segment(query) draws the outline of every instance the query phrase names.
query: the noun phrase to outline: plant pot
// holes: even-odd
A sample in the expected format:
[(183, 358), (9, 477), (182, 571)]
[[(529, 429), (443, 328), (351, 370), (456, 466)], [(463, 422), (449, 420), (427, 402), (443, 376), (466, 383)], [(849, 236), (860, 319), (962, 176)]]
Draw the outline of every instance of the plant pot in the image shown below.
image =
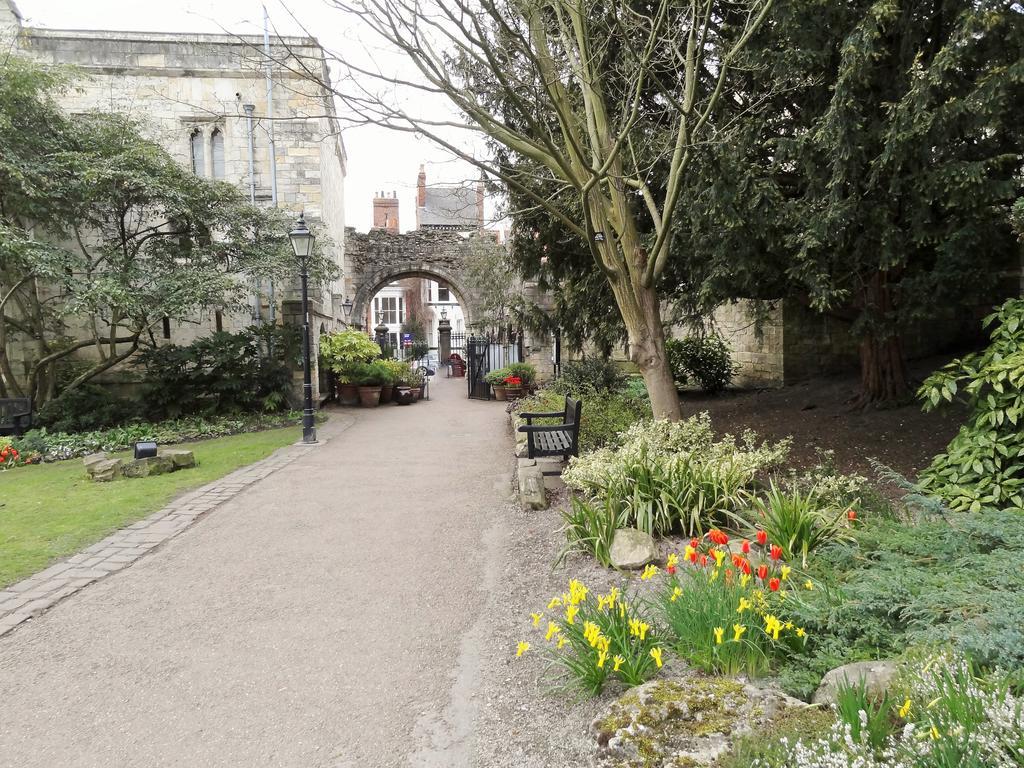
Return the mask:
[(422, 397), (422, 387), (413, 387), (409, 389), (413, 401), (420, 400)]
[(465, 367), (462, 365), (452, 365), (452, 377), (465, 377)]
[(392, 385), (383, 385), (381, 388), (380, 400), (380, 404), (384, 404), (391, 401), (393, 396), (394, 386)]
[(501, 401), (505, 401), (507, 399), (506, 394), (506, 387), (503, 385), (492, 385), (493, 393), (494, 391), (495, 400)]
[(521, 398), (524, 393), (523, 387), (515, 387), (507, 386), (503, 388), (505, 397), (501, 399), (512, 400)]
[(405, 386), (396, 386), (393, 391), (392, 396), (393, 401), (400, 405), (408, 405), (414, 402), (410, 388)]
[(381, 386), (362, 386), (358, 387), (358, 392), (360, 403), (362, 407), (375, 407), (379, 406), (381, 397)]
[(352, 406), (359, 404), (360, 400), (358, 386), (354, 384), (338, 384), (338, 398), (341, 405)]

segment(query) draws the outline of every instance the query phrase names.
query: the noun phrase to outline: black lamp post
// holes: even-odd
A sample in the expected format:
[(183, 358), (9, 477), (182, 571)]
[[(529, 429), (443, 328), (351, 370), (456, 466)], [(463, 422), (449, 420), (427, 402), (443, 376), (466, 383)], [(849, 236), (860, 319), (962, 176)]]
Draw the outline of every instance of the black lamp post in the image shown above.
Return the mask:
[(308, 258), (311, 254), (314, 237), (304, 222), (304, 214), (301, 214), (294, 229), (288, 235), (294, 253), (300, 264), (303, 329), (303, 416), (302, 425), (303, 431), (302, 442), (308, 444), (317, 443), (312, 397), (310, 331), (310, 322), (308, 300)]
[(374, 329), (377, 344), (383, 349), (387, 345), (388, 339), (388, 326), (384, 324), (383, 319), (384, 315), (383, 311), (378, 311), (377, 316), (377, 325)]

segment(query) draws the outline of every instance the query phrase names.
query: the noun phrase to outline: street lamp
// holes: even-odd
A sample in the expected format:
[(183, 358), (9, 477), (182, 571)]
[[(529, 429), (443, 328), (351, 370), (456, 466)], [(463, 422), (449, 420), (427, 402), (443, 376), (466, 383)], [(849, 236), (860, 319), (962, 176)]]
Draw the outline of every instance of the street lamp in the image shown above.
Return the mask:
[(302, 427), (303, 431), (302, 442), (306, 444), (313, 444), (317, 443), (312, 397), (310, 336), (310, 323), (308, 299), (308, 259), (311, 253), (314, 237), (305, 224), (303, 212), (299, 217), (294, 229), (288, 234), (293, 252), (300, 263), (302, 309), (303, 321), (303, 410)]
[(387, 344), (389, 328), (383, 323), (384, 311), (377, 311), (377, 325), (374, 329), (376, 337), (377, 344), (381, 347), (382, 351)]

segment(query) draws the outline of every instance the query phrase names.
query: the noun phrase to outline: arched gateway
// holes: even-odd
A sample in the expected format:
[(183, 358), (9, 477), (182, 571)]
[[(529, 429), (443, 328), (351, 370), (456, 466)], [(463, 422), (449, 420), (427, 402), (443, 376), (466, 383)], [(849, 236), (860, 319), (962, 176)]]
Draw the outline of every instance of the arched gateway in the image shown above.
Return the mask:
[(479, 319), (479, 299), (468, 273), (468, 264), (480, 248), (499, 247), (490, 234), (469, 234), (447, 231), (414, 231), (402, 234), (376, 229), (366, 233), (357, 233), (350, 228), (346, 233), (346, 286), (353, 298), (352, 323), (361, 326), (369, 304), (379, 289), (395, 280), (405, 277), (421, 277), (443, 281), (452, 289), (458, 299), (469, 327)]

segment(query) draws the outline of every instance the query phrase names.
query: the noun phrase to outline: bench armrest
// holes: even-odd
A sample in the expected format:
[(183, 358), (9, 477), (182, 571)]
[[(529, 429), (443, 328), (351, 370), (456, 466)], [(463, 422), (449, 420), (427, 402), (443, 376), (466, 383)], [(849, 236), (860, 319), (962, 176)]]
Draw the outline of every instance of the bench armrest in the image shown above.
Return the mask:
[(565, 414), (564, 409), (563, 411), (553, 412), (522, 412), (518, 415), (528, 421), (537, 418), (564, 418)]
[[(576, 425), (567, 423), (561, 423), (563, 424), (549, 425), (525, 425), (519, 426), (517, 431), (527, 433), (536, 433), (550, 431), (557, 431), (570, 430)], [(556, 414), (560, 416), (564, 414)]]

